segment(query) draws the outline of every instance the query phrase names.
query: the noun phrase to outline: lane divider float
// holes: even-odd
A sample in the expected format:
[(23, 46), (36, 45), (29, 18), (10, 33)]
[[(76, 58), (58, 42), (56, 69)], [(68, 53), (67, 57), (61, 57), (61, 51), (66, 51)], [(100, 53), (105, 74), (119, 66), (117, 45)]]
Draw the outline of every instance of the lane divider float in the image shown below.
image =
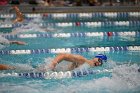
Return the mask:
[[(53, 18), (51, 19), (55, 18), (53, 19), (62, 18), (87, 18), (102, 17), (116, 18), (125, 17), (140, 17), (140, 12), (97, 12), (93, 13), (42, 13), (44, 14), (39, 13), (35, 13), (29, 14), (30, 13), (24, 14), (25, 18), (33, 18), (42, 17)], [(13, 18), (17, 16), (14, 14), (0, 14), (0, 18)]]
[(111, 70), (105, 69), (101, 71), (102, 70), (95, 70), (89, 69), (85, 69), (83, 70), (75, 71), (71, 71), (61, 72), (63, 71), (57, 72), (28, 72), (30, 73), (27, 72), (23, 73), (25, 72), (21, 73), (12, 73), (2, 74), (1, 76), (5, 77), (8, 76), (18, 77), (25, 78), (40, 79), (58, 79), (69, 78), (84, 77), (82, 76), (94, 75), (98, 73), (110, 73), (113, 71)]
[(68, 33), (58, 33), (50, 34), (46, 33), (36, 34), (22, 34), (16, 35), (6, 34), (0, 35), (3, 37), (9, 39), (24, 38), (59, 38), (63, 37), (63, 38), (78, 37), (87, 37), (102, 36), (133, 36), (137, 37), (140, 36), (140, 31), (129, 31), (125, 32), (82, 32)]
[[(94, 22), (61, 22), (55, 23), (57, 22), (53, 23), (47, 23), (43, 22), (39, 24), (38, 25), (42, 27), (50, 26), (57, 27), (74, 27), (78, 26), (85, 27), (101, 27), (116, 26), (134, 26), (139, 27), (140, 25), (140, 21), (136, 20), (132, 20), (134, 21), (104, 21), (100, 22), (102, 21)], [(1, 23), (0, 26), (0, 28), (7, 28), (22, 27), (20, 26), (25, 25), (28, 23), (20, 24), (11, 24)]]
[(0, 51), (0, 55), (9, 55), (7, 54), (12, 55), (17, 55), (21, 54), (19, 55), (24, 54), (38, 54), (53, 53), (75, 53), (90, 52), (107, 52), (122, 51), (140, 51), (140, 46), (116, 46), (114, 47), (95, 47), (81, 48), (59, 48), (53, 49), (55, 48), (49, 49), (36, 49), (28, 50), (30, 49), (26, 50), (2, 50)]

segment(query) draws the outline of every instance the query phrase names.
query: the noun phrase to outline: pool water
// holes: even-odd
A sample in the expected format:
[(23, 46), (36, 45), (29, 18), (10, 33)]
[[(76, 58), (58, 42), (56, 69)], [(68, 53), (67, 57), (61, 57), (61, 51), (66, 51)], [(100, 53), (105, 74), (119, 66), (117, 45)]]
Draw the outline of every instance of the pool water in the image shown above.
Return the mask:
[[(31, 92), (38, 93), (67, 93), (65, 92), (72, 93), (94, 93), (92, 92), (99, 93), (140, 93), (140, 73), (137, 71), (140, 66), (140, 52), (136, 50), (134, 51), (98, 51), (76, 52), (73, 54), (79, 54), (89, 59), (93, 58), (96, 55), (101, 53), (107, 55), (108, 61), (101, 66), (92, 68), (89, 69), (100, 71), (100, 72), (95, 74), (73, 78), (53, 79), (28, 78), (20, 77), (7, 76), (6, 73), (16, 73), (29, 72), (36, 67), (40, 66), (43, 64), (49, 64), (52, 60), (57, 54), (53, 53), (31, 54), (21, 54), (17, 55), (11, 54), (0, 54), (0, 63), (15, 66), (19, 69), (11, 71), (0, 71), (0, 93), (33, 93)], [(111, 36), (112, 37), (107, 36), (94, 36), (90, 37), (86, 36), (66, 37), (52, 37), (48, 38), (44, 37), (28, 38), (11, 38), (8, 40), (18, 40), (26, 42), (28, 44), (23, 46), (19, 45), (12, 45), (4, 44), (0, 49), (4, 51), (11, 50), (22, 50), (43, 49), (74, 48), (79, 48), (100, 47), (133, 46), (140, 46), (140, 40), (139, 35), (125, 35)], [(58, 27), (53, 25), (49, 25), (46, 27), (39, 27), (39, 23), (43, 22), (47, 24), (48, 23), (71, 22), (85, 22), (106, 21), (106, 22), (119, 20), (120, 21), (128, 21), (139, 20), (139, 17), (135, 18), (124, 17), (124, 18), (110, 18), (104, 17), (100, 18), (80, 18), (66, 19), (68, 20), (62, 18), (58, 19), (47, 19), (41, 17), (37, 18), (31, 19), (29, 22), (26, 18), (26, 25), (18, 27), (10, 28), (6, 29), (1, 27), (0, 30), (4, 33), (10, 32), (17, 29), (19, 30), (18, 35), (25, 34), (44, 34), (49, 33), (47, 34), (66, 33), (70, 33), (101, 32), (118, 32), (135, 31), (140, 32), (139, 24), (131, 26), (114, 26), (110, 25), (101, 27), (85, 26)], [(61, 67), (65, 67), (66, 63), (65, 65), (63, 62), (58, 65)], [(107, 72), (103, 72), (103, 70), (107, 70)], [(50, 30), (47, 32), (45, 31)]]

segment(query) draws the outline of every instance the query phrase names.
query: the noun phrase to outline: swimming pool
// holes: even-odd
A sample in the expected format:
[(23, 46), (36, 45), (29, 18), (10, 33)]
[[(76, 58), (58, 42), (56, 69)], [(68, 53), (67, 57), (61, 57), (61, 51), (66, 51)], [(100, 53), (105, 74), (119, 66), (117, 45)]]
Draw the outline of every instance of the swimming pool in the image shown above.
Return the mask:
[[(140, 22), (139, 20), (140, 16), (140, 12), (98, 12), (96, 13), (65, 13), (35, 14), (25, 14), (26, 22), (24, 22), (24, 25), (20, 24), (12, 25), (7, 23), (8, 20), (1, 24), (0, 30), (4, 32), (4, 33), (11, 32), (11, 30), (20, 30), (20, 32), (16, 32), (19, 34), (11, 34), (13, 35), (6, 34), (2, 34), (2, 36), (10, 40), (19, 40), (27, 42), (28, 44), (24, 46), (13, 45), (9, 45), (5, 44), (2, 48), (0, 52), (1, 63), (16, 66), (23, 69), (12, 71), (0, 71), (0, 83), (1, 81), (0, 92), (3, 93), (26, 93), (32, 93), (30, 92), (39, 93), (67, 93), (65, 92), (74, 93), (128, 93), (136, 93), (140, 92), (140, 79), (139, 81), (140, 75), (137, 69), (139, 68), (140, 52), (139, 53), (140, 47), (139, 37), (140, 35)], [(49, 77), (51, 79), (34, 78), (29, 75), (21, 76), (22, 77), (13, 76), (12, 77), (13, 73), (29, 73), (32, 68), (42, 64), (48, 64), (57, 54), (62, 52), (79, 54), (89, 59), (96, 55), (101, 53), (106, 54), (108, 58), (108, 62), (99, 67), (91, 68), (91, 70), (98, 72), (96, 73), (85, 75), (78, 75), (72, 78), (68, 78), (66, 77), (62, 79)], [(108, 32), (113, 32), (111, 37), (108, 34)], [(5, 18), (5, 16), (1, 14), (1, 19)], [(15, 15), (9, 15), (11, 19)], [(65, 66), (63, 63), (60, 65)]]

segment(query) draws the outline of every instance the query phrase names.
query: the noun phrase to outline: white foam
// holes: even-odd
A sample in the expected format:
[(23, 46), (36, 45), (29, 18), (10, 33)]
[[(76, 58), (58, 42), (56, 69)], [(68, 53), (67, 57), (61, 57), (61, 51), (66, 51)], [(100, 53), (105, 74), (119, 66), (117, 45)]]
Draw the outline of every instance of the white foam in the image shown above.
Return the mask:
[(7, 44), (11, 43), (9, 41), (9, 40), (1, 36), (0, 37), (0, 43)]
[(50, 63), (53, 59), (54, 58), (49, 57), (48, 58), (44, 58), (44, 63), (40, 63), (37, 68), (38, 71), (44, 71), (42, 72), (46, 71), (44, 72), (49, 71), (50, 71), (49, 67)]
[(9, 40), (1, 36), (0, 37), (0, 49), (4, 48), (8, 45), (10, 44)]
[(31, 65), (27, 64), (15, 64), (15, 68), (17, 68), (15, 70), (19, 72), (30, 71), (34, 70), (34, 69)]
[(25, 33), (34, 32), (41, 32), (54, 31), (54, 29), (50, 27), (44, 28), (39, 25), (39, 24), (43, 22), (42, 18), (40, 17), (36, 18), (34, 18), (34, 19), (28, 22), (25, 23), (29, 23), (28, 24), (20, 26), (21, 27), (17, 27), (13, 29), (11, 34)]
[[(136, 65), (123, 65), (115, 67), (114, 67), (111, 79), (110, 77), (103, 77), (98, 79), (88, 80), (84, 80), (86, 81), (81, 80), (71, 81), (69, 87), (68, 85), (66, 86), (60, 85), (62, 86), (60, 86), (53, 92), (50, 93), (56, 93), (54, 92), (60, 93), (64, 93), (68, 91), (71, 93), (92, 93), (94, 91), (96, 93), (129, 93), (127, 92), (132, 93), (138, 93), (136, 92), (140, 91), (139, 86), (140, 88), (140, 79), (139, 81), (140, 75), (138, 71), (137, 72), (138, 66)], [(63, 90), (64, 89), (66, 90)]]
[[(11, 92), (12, 93), (14, 90), (14, 93), (44, 93), (39, 91), (41, 90), (36, 89), (38, 88), (33, 88), (36, 86), (32, 87), (31, 85), (27, 86), (29, 85), (24, 86), (26, 85), (18, 85), (18, 86), (15, 84), (6, 84), (2, 86), (0, 86), (0, 93), (6, 93)], [(12, 85), (12, 86), (11, 87), (11, 85)], [(5, 88), (5, 86), (6, 86), (6, 87)], [(39, 87), (39, 86), (38, 85), (38, 87)]]
[[(20, 84), (18, 83), (14, 83), (14, 85), (8, 84), (4, 82), (1, 83), (0, 89), (0, 93), (6, 92), (23, 93), (33, 93), (31, 92), (38, 93), (59, 93), (88, 93), (86, 92), (91, 93), (94, 91), (96, 93), (139, 93), (140, 89), (139, 90), (140, 84), (140, 79), (139, 81), (140, 76), (139, 72), (136, 70), (140, 67), (139, 66), (135, 64), (133, 65), (126, 64), (117, 66), (116, 64), (112, 62), (110, 66), (110, 68), (113, 68), (112, 77), (108, 77), (94, 78), (97, 76), (93, 75), (93, 78), (90, 74), (91, 79), (76, 79), (64, 80), (66, 79), (60, 80), (56, 80), (52, 82), (52, 80), (27, 80)], [(51, 58), (46, 58), (45, 60), (47, 64), (53, 59)], [(22, 90), (22, 92), (18, 91), (21, 90)]]

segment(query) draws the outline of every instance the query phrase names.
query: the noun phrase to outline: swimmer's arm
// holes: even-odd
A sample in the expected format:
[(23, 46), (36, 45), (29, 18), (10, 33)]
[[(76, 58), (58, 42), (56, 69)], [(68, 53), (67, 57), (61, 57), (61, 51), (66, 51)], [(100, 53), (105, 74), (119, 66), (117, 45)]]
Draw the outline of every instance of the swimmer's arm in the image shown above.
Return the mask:
[(16, 12), (16, 14), (19, 18), (20, 16), (21, 18), (22, 14), (18, 7), (16, 5), (14, 8)]
[[(68, 67), (69, 70), (72, 70), (80, 66), (80, 65), (78, 65), (79, 64), (74, 62), (71, 64)], [(91, 61), (81, 56), (80, 58), (82, 61), (88, 64), (91, 65)], [(81, 64), (81, 65), (83, 65)], [(80, 63), (79, 63), (80, 64)]]
[(26, 43), (21, 41), (10, 41), (10, 44), (15, 44), (22, 45), (26, 45)]
[(2, 64), (0, 64), (0, 70), (6, 70), (15, 69), (15, 67), (10, 66)]
[[(68, 60), (69, 59), (68, 63), (69, 62), (72, 62), (73, 66), (72, 67), (73, 67), (75, 63), (75, 62), (76, 61), (75, 56), (76, 55), (68, 54), (63, 53), (65, 54), (62, 53), (58, 55), (52, 62), (50, 66), (52, 70), (55, 69), (56, 65), (64, 60)], [(82, 56), (77, 55), (79, 56), (77, 57), (78, 59), (77, 60), (81, 60), (82, 62), (86, 62), (90, 64), (88, 61), (90, 60), (88, 60)], [(75, 60), (75, 61), (70, 61), (70, 59), (74, 59), (75, 59)], [(77, 62), (78, 62), (79, 61), (77, 61)], [(71, 68), (71, 67), (70, 67), (70, 68)]]
[(94, 62), (90, 61), (92, 60), (85, 59), (85, 63), (87, 63), (91, 66), (94, 66)]
[(61, 61), (65, 59), (65, 55), (64, 54), (60, 54), (55, 58), (54, 59), (51, 63), (50, 67), (53, 71), (54, 70), (57, 64), (61, 62)]
[(20, 11), (18, 7), (16, 6), (14, 6), (14, 10), (15, 8), (17, 18), (13, 21), (13, 23), (22, 22), (24, 20), (23, 15)]
[(15, 41), (10, 41), (9, 40), (10, 44), (15, 44), (17, 42)]

